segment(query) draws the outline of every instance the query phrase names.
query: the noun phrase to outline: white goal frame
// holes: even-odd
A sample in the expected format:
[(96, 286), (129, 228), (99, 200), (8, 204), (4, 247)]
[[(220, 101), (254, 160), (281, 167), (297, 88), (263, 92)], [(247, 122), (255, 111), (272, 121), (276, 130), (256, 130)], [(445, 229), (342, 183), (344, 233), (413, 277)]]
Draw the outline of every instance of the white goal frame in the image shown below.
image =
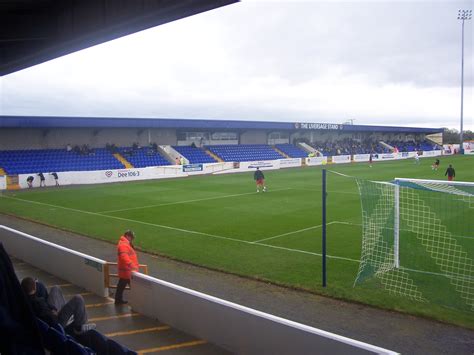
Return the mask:
[[(400, 240), (399, 241), (400, 229), (400, 186), (398, 182), (410, 182), (429, 188), (429, 184), (443, 185), (452, 186), (467, 186), (474, 187), (474, 182), (453, 181), (437, 180), (422, 179), (402, 178), (395, 178), (394, 191), (394, 257), (394, 268), (400, 268), (399, 252)], [(433, 190), (441, 192), (440, 190)]]

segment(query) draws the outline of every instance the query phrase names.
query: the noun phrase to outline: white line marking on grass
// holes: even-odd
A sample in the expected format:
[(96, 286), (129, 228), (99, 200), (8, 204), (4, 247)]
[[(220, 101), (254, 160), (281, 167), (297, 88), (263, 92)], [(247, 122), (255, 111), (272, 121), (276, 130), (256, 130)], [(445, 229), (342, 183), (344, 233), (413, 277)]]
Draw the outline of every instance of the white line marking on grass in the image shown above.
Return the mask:
[[(236, 194), (221, 196), (217, 196), (199, 199), (188, 200), (159, 204), (150, 205), (134, 207), (129, 208), (96, 212), (102, 214), (119, 212), (126, 211), (141, 209), (173, 205), (204, 201), (211, 200), (242, 196), (255, 194), (257, 192), (247, 192), (249, 193)], [(276, 189), (270, 191), (272, 192), (283, 191), (287, 190), (291, 190), (293, 188), (284, 188), (280, 189)], [(269, 194), (269, 191), (265, 192)]]
[[(135, 220), (114, 216), (102, 214), (60, 206), (34, 201), (16, 198), (8, 196), (6, 198), (23, 202), (47, 206), (54, 207), (62, 209), (86, 214), (96, 216), (125, 221), (151, 226), (178, 231), (191, 234), (195, 234), (209, 237), (219, 239), (227, 240), (245, 244), (254, 245), (290, 251), (293, 252), (302, 253), (310, 255), (321, 256), (321, 254), (306, 251), (297, 249), (286, 248), (282, 247), (265, 244), (246, 241), (234, 238), (220, 236), (206, 233), (183, 229), (179, 228), (156, 224)], [(329, 258), (344, 260), (355, 262), (361, 262), (357, 260), (342, 257), (327, 255), (328, 259)]]
[[(315, 226), (314, 226), (286, 233), (270, 237), (266, 238), (251, 242), (252, 243), (259, 243), (263, 241), (266, 241), (289, 235), (295, 234), (306, 231), (322, 227), (322, 225), (317, 225)], [(329, 225), (339, 223), (344, 223), (346, 222), (341, 222), (333, 221), (328, 223), (325, 225)]]
[[(102, 217), (126, 221), (161, 228), (179, 231), (186, 233), (200, 235), (218, 239), (228, 240), (240, 243), (271, 248), (310, 255), (317, 256), (322, 256), (322, 254), (318, 253), (295, 249), (288, 248), (266, 244), (263, 243), (251, 242), (233, 238), (220, 236), (216, 235), (167, 226), (140, 221), (114, 216), (107, 215), (60, 206), (34, 201), (21, 199), (8, 196), (2, 196), (5, 198), (19, 201), (29, 203), (53, 207), (66, 210)], [(360, 263), (360, 260), (330, 255), (326, 255), (327, 258)], [(426, 273), (441, 276), (446, 276), (445, 274), (428, 272), (426, 271), (410, 269), (405, 269), (413, 272)], [(345, 222), (333, 221), (334, 224), (350, 224), (352, 223)]]
[[(337, 191), (335, 191), (337, 190), (327, 190), (327, 192), (328, 194), (333, 193), (341, 194), (360, 195), (358, 192)], [(318, 192), (322, 192), (322, 189), (318, 189), (299, 187), (294, 187), (291, 189), (298, 190), (311, 191)]]
[[(342, 224), (346, 225), (362, 227), (362, 224), (358, 223), (346, 222), (338, 221), (335, 221), (328, 223), (328, 225), (332, 223), (337, 224)], [(470, 239), (474, 239), (474, 236), (468, 236), (456, 235), (452, 234), (453, 237), (458, 238)], [(399, 231), (416, 233), (415, 231), (407, 229), (399, 229), (401, 230)], [(386, 227), (389, 229), (393, 230), (393, 228)]]
[(251, 242), (252, 243), (259, 243), (263, 241), (266, 241), (289, 235), (298, 233), (322, 227), (322, 225), (318, 225), (314, 226), (286, 233), (270, 237), (258, 240)]

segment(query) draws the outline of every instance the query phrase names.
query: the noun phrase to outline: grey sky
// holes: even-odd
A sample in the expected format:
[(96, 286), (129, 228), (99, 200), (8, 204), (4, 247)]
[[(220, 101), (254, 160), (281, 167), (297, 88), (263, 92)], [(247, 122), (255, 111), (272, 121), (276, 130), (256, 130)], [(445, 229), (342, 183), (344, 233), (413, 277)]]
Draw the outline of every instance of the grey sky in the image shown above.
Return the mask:
[[(168, 24), (88, 49), (3, 77), (1, 85), (1, 115), (42, 115), (229, 119), (340, 123), (355, 118), (354, 124), (374, 124), (460, 128), (461, 21), (457, 20), (457, 9), (473, 9), (473, 1), (246, 1)], [(464, 115), (465, 129), (474, 130), (473, 65), (473, 19), (465, 23), (465, 74)]]

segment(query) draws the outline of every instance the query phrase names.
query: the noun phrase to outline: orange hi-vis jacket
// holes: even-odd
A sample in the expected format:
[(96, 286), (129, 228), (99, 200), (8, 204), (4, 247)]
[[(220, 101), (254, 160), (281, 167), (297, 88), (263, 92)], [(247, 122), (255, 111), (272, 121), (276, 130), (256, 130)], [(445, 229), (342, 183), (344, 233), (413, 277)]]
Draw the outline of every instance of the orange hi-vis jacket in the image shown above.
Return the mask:
[(117, 262), (118, 266), (118, 272), (119, 278), (124, 279), (131, 279), (132, 271), (138, 271), (139, 267), (137, 256), (129, 241), (125, 236), (121, 236), (117, 246), (118, 260)]

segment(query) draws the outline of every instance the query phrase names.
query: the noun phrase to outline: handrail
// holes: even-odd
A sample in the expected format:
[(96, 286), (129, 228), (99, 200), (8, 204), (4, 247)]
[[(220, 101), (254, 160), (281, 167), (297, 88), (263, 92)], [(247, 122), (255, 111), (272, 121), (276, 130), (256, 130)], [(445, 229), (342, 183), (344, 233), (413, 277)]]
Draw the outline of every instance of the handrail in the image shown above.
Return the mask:
[[(104, 277), (105, 277), (104, 281), (105, 287), (112, 288), (116, 288), (116, 285), (112, 285), (110, 284), (111, 278), (117, 278), (119, 277), (118, 273), (111, 273), (110, 266), (110, 265), (115, 266), (117, 266), (117, 262), (106, 262), (105, 269)], [(139, 272), (141, 268), (142, 269), (142, 273), (146, 275), (148, 275), (148, 266), (145, 264), (139, 264)], [(126, 289), (129, 289), (128, 285)]]

